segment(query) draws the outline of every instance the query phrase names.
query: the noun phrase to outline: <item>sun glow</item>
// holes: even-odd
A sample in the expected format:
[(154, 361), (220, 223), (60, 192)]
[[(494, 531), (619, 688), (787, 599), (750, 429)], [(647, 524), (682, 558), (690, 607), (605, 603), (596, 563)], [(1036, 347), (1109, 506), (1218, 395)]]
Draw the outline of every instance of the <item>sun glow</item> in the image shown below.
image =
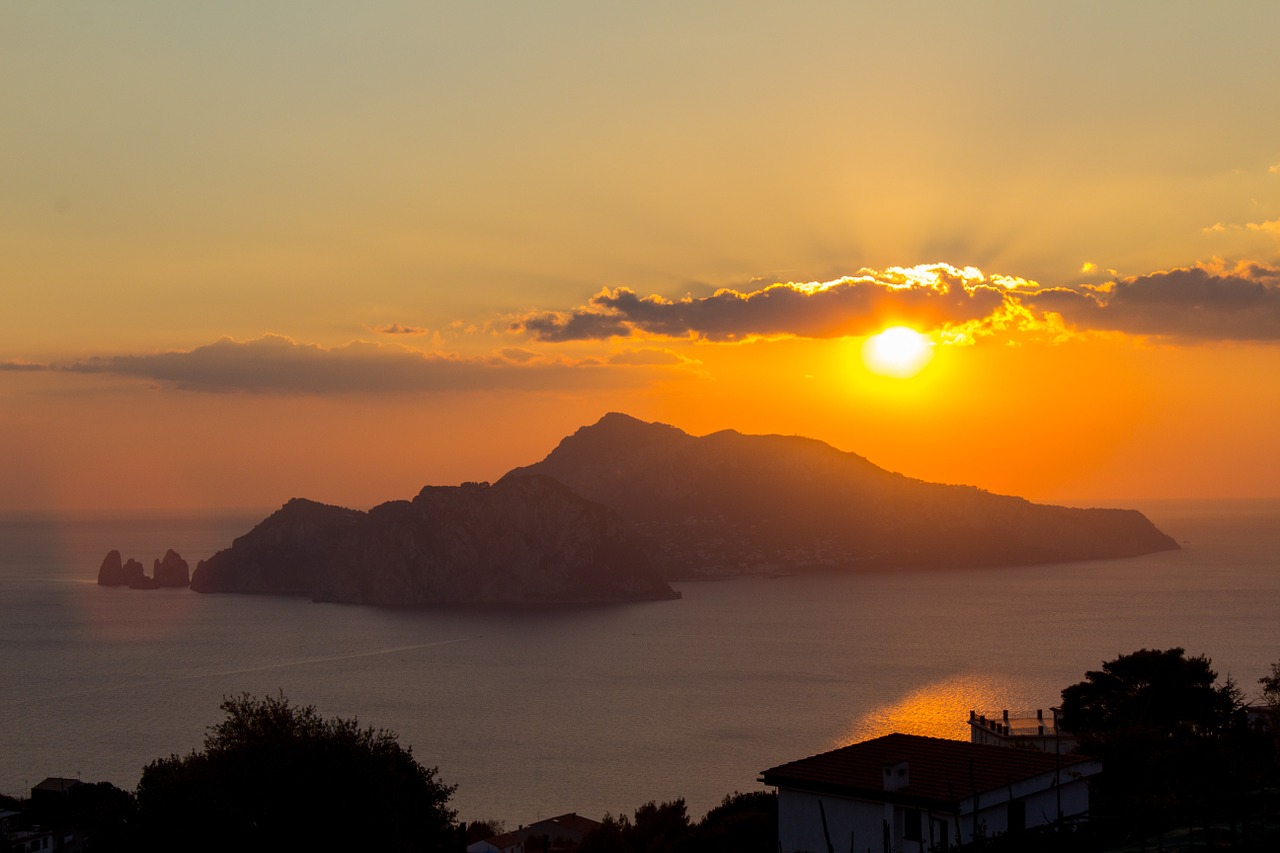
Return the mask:
[(869, 370), (880, 375), (898, 378), (908, 378), (917, 374), (928, 364), (933, 355), (933, 342), (927, 337), (908, 327), (894, 325), (867, 339), (862, 348), (863, 360)]

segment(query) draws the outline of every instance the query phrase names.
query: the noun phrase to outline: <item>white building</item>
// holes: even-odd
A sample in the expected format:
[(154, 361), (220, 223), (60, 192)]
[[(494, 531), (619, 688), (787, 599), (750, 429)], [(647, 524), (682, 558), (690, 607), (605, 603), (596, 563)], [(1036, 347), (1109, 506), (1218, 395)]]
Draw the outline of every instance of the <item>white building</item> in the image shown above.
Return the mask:
[(765, 770), (760, 781), (778, 789), (779, 842), (782, 853), (846, 853), (922, 853), (947, 849), (956, 843), (1052, 824), (1058, 817), (1078, 819), (1088, 814), (1087, 779), (1103, 769), (1097, 759), (1025, 749), (1015, 749), (903, 734), (892, 734)]
[(1078, 742), (1076, 737), (1057, 726), (1057, 710), (1052, 708), (1047, 716), (1042, 709), (1037, 709), (1035, 716), (1011, 717), (1008, 710), (1003, 710), (1000, 717), (989, 717), (970, 710), (968, 723), (971, 733), (971, 742), (999, 746), (1034, 747), (1043, 751), (1068, 753), (1074, 751)]

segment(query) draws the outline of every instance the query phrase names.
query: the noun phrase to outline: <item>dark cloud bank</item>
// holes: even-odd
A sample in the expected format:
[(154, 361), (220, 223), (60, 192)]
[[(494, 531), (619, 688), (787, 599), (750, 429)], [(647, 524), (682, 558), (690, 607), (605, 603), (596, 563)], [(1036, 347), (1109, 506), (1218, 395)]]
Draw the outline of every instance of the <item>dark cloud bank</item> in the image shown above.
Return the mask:
[(1117, 280), (1109, 292), (1096, 293), (1058, 288), (1043, 290), (1022, 298), (1024, 303), (1038, 310), (1058, 312), (1071, 325), (1081, 328), (1168, 337), (1190, 341), (1280, 341), (1280, 270), (1265, 265), (1245, 264), (1223, 273), (1200, 267), (1180, 269)]
[(984, 276), (977, 271), (934, 265), (914, 270), (861, 271), (858, 275), (820, 285), (779, 284), (748, 292), (722, 290), (710, 296), (669, 300), (659, 296), (642, 297), (626, 287), (602, 291), (585, 306), (569, 312), (538, 312), (520, 318), (511, 327), (541, 341), (556, 342), (650, 335), (720, 341), (784, 335), (825, 338), (872, 333), (889, 322), (912, 323), (924, 328), (955, 326), (991, 318), (1009, 309), (1056, 313), (1071, 327), (1081, 331), (1104, 330), (1196, 341), (1226, 340), (1269, 341), (1280, 339), (1280, 269), (1262, 264), (1241, 264), (1230, 270), (1193, 267), (1121, 279), (1095, 289), (1043, 288), (1023, 280)]

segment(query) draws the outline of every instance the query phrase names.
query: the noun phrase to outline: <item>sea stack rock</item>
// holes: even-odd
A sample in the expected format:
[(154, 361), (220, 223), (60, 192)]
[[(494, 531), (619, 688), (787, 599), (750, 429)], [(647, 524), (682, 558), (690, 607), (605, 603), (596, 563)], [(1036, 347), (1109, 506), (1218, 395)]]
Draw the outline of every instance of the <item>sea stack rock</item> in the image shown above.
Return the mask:
[(118, 550), (111, 550), (104, 559), (100, 567), (98, 578), (98, 584), (108, 586), (128, 586), (142, 582), (145, 577), (143, 566), (137, 560), (131, 559), (122, 564), (121, 555)]
[(123, 565), (122, 572), (128, 586), (134, 589), (147, 589), (156, 587), (154, 579), (145, 575), (145, 570), (141, 562), (131, 557)]
[(127, 585), (127, 580), (123, 579), (122, 559), (119, 550), (111, 550), (106, 555), (100, 566), (97, 584), (109, 586)]
[(190, 582), (189, 564), (173, 549), (168, 549), (162, 559), (153, 560), (153, 576), (158, 585), (164, 587), (187, 587)]

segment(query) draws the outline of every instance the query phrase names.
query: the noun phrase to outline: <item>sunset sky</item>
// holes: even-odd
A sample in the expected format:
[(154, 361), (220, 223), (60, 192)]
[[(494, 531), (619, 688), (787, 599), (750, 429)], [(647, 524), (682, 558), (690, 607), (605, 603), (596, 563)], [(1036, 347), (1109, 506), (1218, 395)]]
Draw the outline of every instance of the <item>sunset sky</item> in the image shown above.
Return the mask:
[[(311, 2), (4, 4), (0, 14), (0, 509), (276, 506), (294, 495), (356, 507), (414, 495), (422, 485), (489, 479), (545, 456), (563, 436), (613, 410), (703, 434), (717, 430), (810, 435), (914, 477), (1063, 502), (1280, 496), (1280, 2), (526, 3)], [(927, 334), (933, 359), (912, 376), (879, 376), (861, 358), (866, 338), (896, 324)]]

